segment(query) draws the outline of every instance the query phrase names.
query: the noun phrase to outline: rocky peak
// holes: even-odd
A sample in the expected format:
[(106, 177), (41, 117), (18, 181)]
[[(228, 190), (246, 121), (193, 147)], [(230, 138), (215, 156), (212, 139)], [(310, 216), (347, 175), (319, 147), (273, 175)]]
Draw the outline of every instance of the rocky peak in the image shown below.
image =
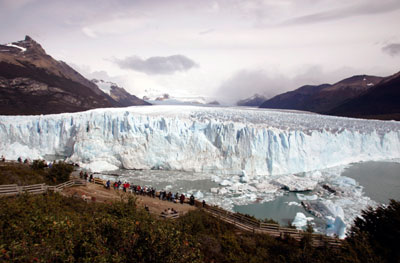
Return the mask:
[(45, 50), (44, 50), (40, 44), (30, 37), (31, 36), (26, 35), (24, 40), (23, 40), (16, 42), (16, 44), (23, 47), (27, 49), (27, 52), (32, 53), (42, 54), (46, 54)]

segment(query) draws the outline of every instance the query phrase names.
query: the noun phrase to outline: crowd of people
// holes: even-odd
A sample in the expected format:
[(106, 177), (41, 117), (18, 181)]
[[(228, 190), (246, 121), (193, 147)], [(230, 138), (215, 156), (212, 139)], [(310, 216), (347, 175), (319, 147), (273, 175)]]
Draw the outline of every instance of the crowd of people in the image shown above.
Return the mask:
[[(154, 198), (158, 197), (160, 200), (183, 204), (185, 202), (186, 198), (185, 194), (181, 193), (180, 195), (177, 191), (174, 195), (171, 191), (162, 190), (156, 193), (156, 188), (150, 187), (145, 186), (143, 187), (139, 185), (132, 185), (128, 182), (123, 183), (119, 180), (112, 183), (110, 180), (107, 180), (104, 186), (107, 189), (111, 189), (112, 186), (114, 190), (119, 190), (121, 189), (125, 192), (130, 192), (139, 195), (148, 196)], [(93, 175), (86, 172), (80, 171), (80, 178), (90, 182), (94, 182)], [(195, 198), (192, 193), (189, 198), (189, 205), (195, 205)], [(202, 206), (205, 207), (205, 200), (202, 201)]]

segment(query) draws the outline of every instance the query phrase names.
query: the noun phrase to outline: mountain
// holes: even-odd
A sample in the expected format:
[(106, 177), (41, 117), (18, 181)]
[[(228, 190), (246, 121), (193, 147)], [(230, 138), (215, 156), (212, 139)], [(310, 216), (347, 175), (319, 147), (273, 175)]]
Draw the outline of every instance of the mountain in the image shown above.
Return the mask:
[(267, 99), (266, 97), (258, 94), (254, 94), (253, 96), (242, 100), (240, 100), (236, 103), (238, 107), (239, 106), (245, 106), (254, 107), (258, 107), (266, 101)]
[(41, 45), (27, 35), (24, 40), (4, 45), (0, 45), (0, 114), (5, 115), (26, 115), (47, 114), (82, 111), (95, 108), (116, 107), (121, 107), (125, 106), (100, 90), (95, 84), (85, 78), (69, 66), (64, 62), (55, 60), (45, 52)]
[(355, 117), (373, 119), (379, 119), (396, 120), (400, 121), (400, 71), (398, 73), (384, 79), (377, 85), (373, 87), (354, 99), (348, 100), (327, 112), (329, 114), (339, 116)]
[(264, 102), (260, 107), (261, 108), (292, 109), (321, 113), (326, 113), (348, 100), (357, 97), (366, 91), (372, 88), (384, 79), (383, 77), (370, 76), (366, 75), (358, 75), (343, 80), (332, 85), (328, 84), (316, 85), (318, 86), (309, 85), (303, 86), (295, 90), (278, 95)]
[(151, 104), (129, 93), (123, 88), (112, 82), (101, 80), (94, 79), (90, 81), (95, 84), (100, 90), (107, 94), (122, 106), (124, 107), (138, 105), (151, 105)]

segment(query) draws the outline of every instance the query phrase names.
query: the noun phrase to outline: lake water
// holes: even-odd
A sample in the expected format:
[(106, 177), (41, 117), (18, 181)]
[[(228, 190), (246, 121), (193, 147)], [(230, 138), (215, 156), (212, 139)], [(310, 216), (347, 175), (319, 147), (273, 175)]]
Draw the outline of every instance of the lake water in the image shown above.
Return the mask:
[[(293, 220), (297, 212), (302, 212), (308, 217), (312, 217), (316, 228), (323, 232), (325, 221), (310, 214), (302, 207), (296, 194), (281, 190), (273, 194), (267, 194), (257, 193), (256, 197), (251, 199), (248, 194), (229, 193), (221, 194), (210, 190), (222, 187), (211, 179), (215, 175), (177, 171), (147, 170), (142, 171), (128, 170), (119, 170), (112, 173), (118, 176), (102, 174), (96, 176), (106, 179), (128, 181), (132, 184), (155, 187), (159, 190), (164, 189), (168, 191), (195, 195), (199, 199), (204, 199), (209, 202), (234, 211), (255, 216), (260, 219), (273, 219), (282, 225), (286, 225)], [(356, 215), (360, 212), (357, 206), (365, 206), (371, 203), (387, 203), (390, 198), (400, 200), (400, 163), (388, 162), (364, 162), (338, 168), (331, 171), (321, 171), (323, 180), (319, 182), (319, 188), (306, 195), (316, 194), (322, 202), (331, 201), (343, 209), (346, 217), (351, 214)], [(329, 183), (342, 192), (338, 195), (328, 195), (321, 190), (321, 185)], [(350, 184), (342, 188), (334, 183), (339, 179), (348, 177), (357, 180), (355, 185)], [(350, 215), (348, 223), (352, 220)]]
[[(342, 171), (340, 175), (352, 178), (354, 179), (363, 187), (364, 195), (381, 204), (387, 204), (390, 199), (400, 200), (400, 163), (390, 162), (366, 162), (362, 163), (351, 164)], [(307, 212), (303, 207), (299, 206), (288, 205), (289, 202), (300, 202), (295, 193), (287, 193), (282, 196), (278, 196), (275, 200), (263, 203), (256, 203), (245, 205), (238, 205), (234, 206), (233, 210), (242, 213), (252, 215), (260, 219), (269, 218), (273, 219), (281, 224), (285, 225), (295, 217), (297, 212), (302, 212), (308, 217), (314, 217), (314, 221), (317, 226), (322, 226), (323, 221)]]
[(388, 203), (390, 199), (400, 200), (400, 163), (388, 162), (366, 162), (362, 163), (354, 164), (347, 168), (345, 170), (342, 174), (342, 176), (347, 176), (352, 178), (356, 180), (360, 185), (364, 187), (365, 194), (375, 201), (386, 204)]

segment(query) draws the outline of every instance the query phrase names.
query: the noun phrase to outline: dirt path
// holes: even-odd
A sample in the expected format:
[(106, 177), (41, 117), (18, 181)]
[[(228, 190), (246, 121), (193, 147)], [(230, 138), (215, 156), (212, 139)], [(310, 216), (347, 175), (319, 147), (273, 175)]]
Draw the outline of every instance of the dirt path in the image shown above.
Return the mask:
[(191, 210), (195, 210), (197, 208), (188, 204), (171, 203), (173, 202), (159, 200), (158, 197), (154, 198), (146, 196), (136, 195), (129, 193), (125, 193), (121, 190), (107, 189), (103, 186), (97, 184), (89, 183), (85, 186), (66, 188), (62, 191), (65, 195), (72, 196), (74, 195), (80, 197), (85, 196), (89, 198), (95, 197), (96, 202), (100, 202), (109, 203), (115, 201), (123, 200), (127, 200), (129, 196), (135, 196), (137, 199), (137, 203), (139, 207), (143, 207), (148, 206), (150, 212), (156, 215), (160, 215), (162, 211), (169, 208), (174, 209), (182, 215), (186, 213)]

